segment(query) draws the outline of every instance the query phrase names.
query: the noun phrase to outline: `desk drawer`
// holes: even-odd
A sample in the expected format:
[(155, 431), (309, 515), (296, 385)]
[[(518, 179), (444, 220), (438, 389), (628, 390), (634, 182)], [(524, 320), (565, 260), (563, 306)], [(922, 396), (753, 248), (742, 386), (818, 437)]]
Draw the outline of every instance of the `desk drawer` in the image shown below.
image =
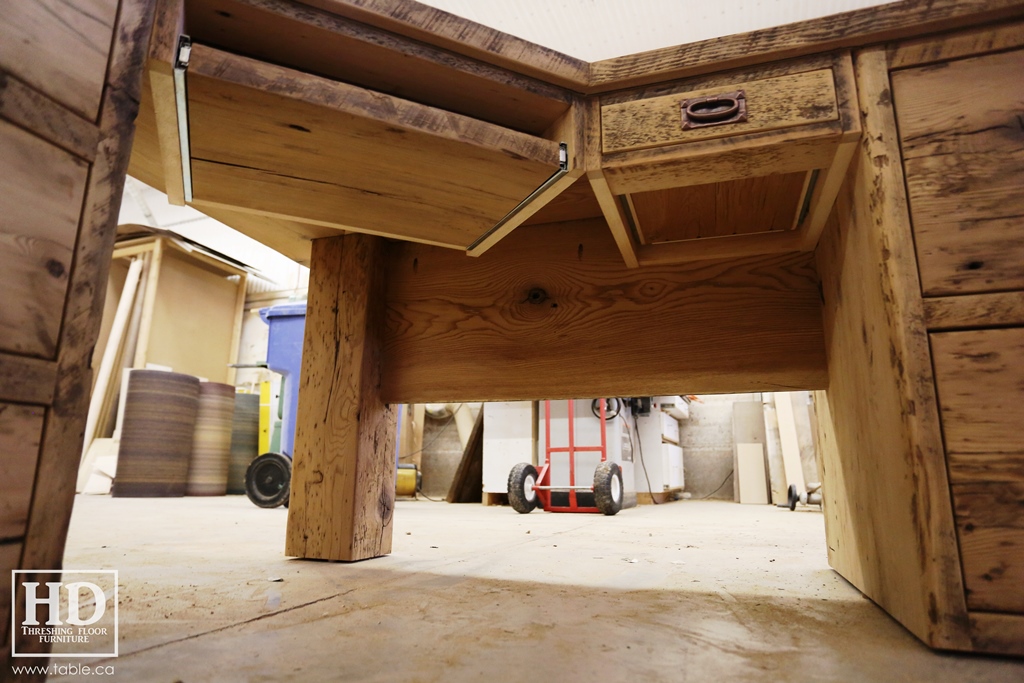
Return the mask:
[(1024, 289), (1024, 195), (1024, 135), (1019, 118), (1024, 102), (1024, 49), (893, 72), (892, 81), (912, 221), (924, 296), (934, 296)]
[(930, 335), (938, 394), (969, 609), (1024, 613), (1024, 527), (1024, 403), (1021, 399), (1021, 389), (1024, 385), (1024, 327), (937, 333)]
[[(636, 99), (605, 104), (601, 107), (602, 145), (604, 154), (766, 131), (837, 120), (839, 116), (833, 71), (827, 68), (760, 79), (753, 78), (687, 90), (685, 85), (677, 92), (650, 97), (641, 92)], [(714, 117), (717, 110), (737, 109), (744, 108), (744, 115), (724, 116), (728, 122), (719, 123), (700, 120), (696, 118)]]

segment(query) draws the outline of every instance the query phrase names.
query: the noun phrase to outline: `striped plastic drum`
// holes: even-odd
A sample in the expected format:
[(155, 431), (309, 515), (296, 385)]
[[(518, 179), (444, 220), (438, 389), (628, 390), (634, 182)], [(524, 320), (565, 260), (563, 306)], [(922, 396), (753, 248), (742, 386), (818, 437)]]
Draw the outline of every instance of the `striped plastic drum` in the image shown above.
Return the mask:
[(133, 370), (129, 377), (116, 475), (111, 494), (116, 497), (171, 497), (185, 494), (199, 399), (200, 381), (195, 377), (177, 373), (146, 370)]

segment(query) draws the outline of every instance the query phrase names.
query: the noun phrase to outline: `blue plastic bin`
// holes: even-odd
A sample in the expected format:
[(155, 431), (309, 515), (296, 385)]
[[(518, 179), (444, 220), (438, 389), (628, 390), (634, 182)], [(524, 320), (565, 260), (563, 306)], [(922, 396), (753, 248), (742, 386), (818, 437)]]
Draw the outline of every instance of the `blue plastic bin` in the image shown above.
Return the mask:
[(269, 325), (269, 336), (267, 358), (267, 364), (269, 369), (282, 375), (284, 398), (280, 446), (283, 454), (292, 457), (296, 425), (297, 407), (306, 311), (306, 302), (277, 305), (259, 310), (260, 317)]

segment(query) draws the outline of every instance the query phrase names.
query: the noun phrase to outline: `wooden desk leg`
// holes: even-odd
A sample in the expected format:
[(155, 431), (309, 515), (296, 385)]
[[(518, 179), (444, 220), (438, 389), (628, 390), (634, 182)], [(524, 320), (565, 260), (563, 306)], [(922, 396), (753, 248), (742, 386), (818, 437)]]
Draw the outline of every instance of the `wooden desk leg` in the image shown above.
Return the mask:
[(381, 238), (357, 233), (313, 241), (308, 305), (305, 332), (286, 545), (286, 555), (307, 558), (352, 561), (385, 555), (391, 551), (395, 489), (395, 449), (397, 406), (384, 405), (379, 396), (385, 283), (384, 260), (386, 242)]

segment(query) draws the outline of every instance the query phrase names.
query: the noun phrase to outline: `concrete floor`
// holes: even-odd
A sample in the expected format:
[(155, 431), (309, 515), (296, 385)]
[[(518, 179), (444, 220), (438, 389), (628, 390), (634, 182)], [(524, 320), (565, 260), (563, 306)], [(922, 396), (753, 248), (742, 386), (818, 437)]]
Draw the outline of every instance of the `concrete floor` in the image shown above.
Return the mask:
[(282, 556), (287, 511), (257, 509), (244, 498), (132, 499), (80, 496), (76, 502), (64, 567), (120, 570), (120, 657), (106, 662), (116, 668), (109, 680), (138, 682), (259, 681), (588, 681), (923, 681), (1024, 681), (1024, 661), (932, 653), (827, 567), (821, 513), (692, 500), (627, 510), (614, 517), (535, 512), (523, 517), (506, 508), (410, 501), (398, 502), (393, 555), (353, 564), (293, 560)]

